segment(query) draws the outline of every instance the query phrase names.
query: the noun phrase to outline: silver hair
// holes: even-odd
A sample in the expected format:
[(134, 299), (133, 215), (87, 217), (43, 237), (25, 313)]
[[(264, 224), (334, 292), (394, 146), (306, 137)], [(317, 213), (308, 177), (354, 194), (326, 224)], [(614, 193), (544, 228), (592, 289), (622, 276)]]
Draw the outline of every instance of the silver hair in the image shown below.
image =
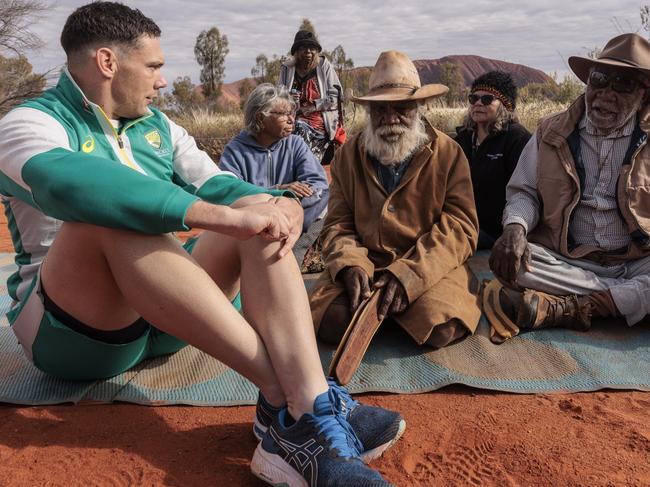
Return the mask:
[[(519, 122), (518, 117), (515, 112), (508, 111), (502, 103), (500, 103), (497, 111), (495, 120), (488, 124), (488, 133), (493, 134), (503, 130), (511, 123)], [(470, 111), (472, 107), (469, 107), (463, 122), (463, 128), (476, 131), (477, 126), (476, 122), (471, 117)]]
[(295, 102), (287, 89), (283, 86), (277, 86), (270, 83), (262, 83), (255, 88), (250, 94), (244, 107), (244, 118), (245, 126), (251, 133), (258, 133), (263, 129), (257, 116), (260, 113), (266, 116), (277, 102), (281, 101), (289, 104), (295, 109)]

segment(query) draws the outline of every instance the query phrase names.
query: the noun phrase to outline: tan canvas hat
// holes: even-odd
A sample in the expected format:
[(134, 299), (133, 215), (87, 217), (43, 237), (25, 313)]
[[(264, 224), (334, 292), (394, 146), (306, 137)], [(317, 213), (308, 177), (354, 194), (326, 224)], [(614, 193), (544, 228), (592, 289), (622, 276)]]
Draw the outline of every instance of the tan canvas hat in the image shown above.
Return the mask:
[(613, 38), (606, 45), (596, 59), (575, 56), (569, 57), (568, 62), (571, 69), (582, 82), (587, 83), (590, 69), (594, 66), (612, 66), (633, 69), (641, 72), (646, 75), (650, 76), (650, 44), (645, 38), (633, 33), (626, 33)]
[(380, 54), (369, 78), (369, 91), (365, 96), (357, 97), (352, 97), (352, 101), (359, 103), (422, 100), (442, 95), (448, 92), (448, 88), (440, 84), (429, 84), (422, 86), (419, 75), (412, 61), (403, 53), (396, 51), (388, 51)]

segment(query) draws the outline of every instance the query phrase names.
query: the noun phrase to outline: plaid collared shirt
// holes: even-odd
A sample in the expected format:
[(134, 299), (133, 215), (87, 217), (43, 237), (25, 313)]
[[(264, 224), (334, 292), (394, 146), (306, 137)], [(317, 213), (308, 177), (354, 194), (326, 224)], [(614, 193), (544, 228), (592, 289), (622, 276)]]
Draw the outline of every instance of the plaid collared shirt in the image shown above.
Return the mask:
[[(593, 245), (604, 250), (614, 250), (627, 246), (631, 239), (626, 225), (619, 212), (616, 196), (616, 187), (618, 178), (636, 123), (636, 117), (632, 117), (624, 126), (607, 135), (600, 135), (584, 115), (579, 125), (580, 150), (585, 172), (583, 192), (570, 220), (569, 233), (575, 244)], [(518, 223), (524, 226), (527, 232), (537, 225), (539, 218), (539, 202), (537, 194), (537, 141), (534, 133), (521, 155), (518, 164), (506, 189), (507, 204), (503, 216), (503, 225)]]

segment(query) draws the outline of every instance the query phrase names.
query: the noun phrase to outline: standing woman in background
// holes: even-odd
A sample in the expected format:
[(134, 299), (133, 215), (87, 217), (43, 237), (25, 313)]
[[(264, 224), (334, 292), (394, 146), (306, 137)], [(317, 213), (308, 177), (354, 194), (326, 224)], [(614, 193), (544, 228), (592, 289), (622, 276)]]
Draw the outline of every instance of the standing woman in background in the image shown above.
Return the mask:
[(323, 50), (315, 36), (311, 31), (301, 30), (296, 33), (290, 53), (294, 57), (282, 65), (278, 84), (286, 87), (292, 94), (298, 105), (296, 120), (295, 134), (303, 138), (318, 160), (322, 161), (324, 153), (330, 142), (334, 139), (339, 121), (338, 105), (341, 94), (341, 84), (335, 70), (325, 56), (319, 54)]
[(490, 71), (476, 78), (472, 84), (468, 98), (469, 106), (463, 126), (457, 128), (456, 142), (460, 144), (470, 164), (475, 201), (479, 220), (479, 234), (478, 249), (490, 249), (502, 232), (501, 218), (506, 201), (506, 186), (515, 168), (520, 155), (531, 135), (529, 131), (519, 123), (515, 112), (517, 89), (510, 74), (500, 71)]

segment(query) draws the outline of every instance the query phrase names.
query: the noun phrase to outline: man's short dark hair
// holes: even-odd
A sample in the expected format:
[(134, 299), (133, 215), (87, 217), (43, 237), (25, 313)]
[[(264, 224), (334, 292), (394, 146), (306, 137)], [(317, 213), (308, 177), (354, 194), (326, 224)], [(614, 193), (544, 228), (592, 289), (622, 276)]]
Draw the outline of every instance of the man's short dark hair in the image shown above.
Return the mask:
[(121, 3), (97, 1), (78, 8), (67, 19), (61, 35), (61, 44), (67, 55), (98, 44), (118, 44), (128, 47), (134, 47), (141, 36), (145, 35), (152, 37), (159, 37), (162, 31), (154, 21), (144, 15), (140, 10), (131, 8)]

